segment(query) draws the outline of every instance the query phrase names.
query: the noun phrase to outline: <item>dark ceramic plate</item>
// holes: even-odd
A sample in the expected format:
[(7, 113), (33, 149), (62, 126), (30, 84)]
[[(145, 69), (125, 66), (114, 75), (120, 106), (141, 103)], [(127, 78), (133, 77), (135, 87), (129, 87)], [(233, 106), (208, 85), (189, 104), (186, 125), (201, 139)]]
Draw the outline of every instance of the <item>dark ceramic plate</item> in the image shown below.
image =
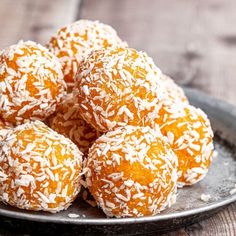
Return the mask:
[[(83, 233), (102, 232), (105, 234), (116, 234), (120, 233), (125, 234), (144, 233), (171, 230), (207, 218), (225, 206), (236, 201), (236, 194), (231, 195), (230, 192), (235, 186), (236, 182), (236, 159), (235, 155), (236, 133), (236, 108), (226, 103), (213, 98), (196, 90), (186, 88), (185, 91), (191, 103), (192, 104), (203, 109), (208, 115), (211, 121), (215, 134), (215, 149), (219, 154), (214, 160), (209, 172), (205, 179), (199, 183), (191, 187), (179, 189), (177, 203), (171, 208), (158, 215), (150, 217), (118, 219), (111, 218), (109, 219), (98, 209), (90, 206), (79, 199), (66, 211), (54, 214), (39, 212), (34, 212), (19, 210), (15, 208), (0, 204), (0, 216), (10, 220), (14, 218), (16, 221), (23, 220), (24, 222), (31, 221), (26, 224), (42, 224), (42, 222), (52, 225), (57, 225), (57, 229), (61, 227), (66, 228), (73, 228)], [(208, 203), (201, 200), (201, 194), (210, 194), (211, 197)], [(67, 215), (71, 213), (79, 215), (77, 218), (71, 218)]]

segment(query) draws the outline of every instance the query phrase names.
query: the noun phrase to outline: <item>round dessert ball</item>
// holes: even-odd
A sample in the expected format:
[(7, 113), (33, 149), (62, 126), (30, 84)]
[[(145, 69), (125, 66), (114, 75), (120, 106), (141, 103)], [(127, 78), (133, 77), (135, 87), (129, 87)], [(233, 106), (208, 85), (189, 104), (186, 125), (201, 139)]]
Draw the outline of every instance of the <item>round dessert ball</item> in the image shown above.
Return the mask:
[(124, 217), (137, 217), (155, 215), (175, 202), (177, 181), (177, 158), (166, 140), (159, 131), (146, 127), (125, 126), (106, 133), (96, 140), (89, 152), (86, 166), (84, 170), (88, 187), (90, 191), (97, 203), (102, 209), (107, 216)]
[(166, 136), (171, 146), (178, 158), (179, 165), (178, 170), (178, 184), (180, 187), (186, 185), (191, 185), (196, 183), (205, 177), (208, 171), (210, 164), (212, 160), (213, 148), (213, 132), (209, 121), (205, 113), (200, 109), (189, 105), (187, 106), (163, 106), (159, 112), (160, 116), (157, 122), (159, 124), (162, 134)]
[(188, 100), (182, 88), (175, 83), (173, 79), (172, 79), (168, 76), (164, 74), (161, 75), (160, 79), (162, 83), (164, 88), (163, 91), (165, 99), (165, 103), (173, 104), (174, 103), (189, 104)]
[(90, 126), (87, 122), (83, 120), (78, 109), (78, 105), (76, 104), (75, 103), (72, 94), (68, 94), (63, 102), (59, 107), (55, 115), (49, 120), (49, 124), (52, 129), (65, 136), (71, 139), (78, 147), (84, 154), (87, 154), (88, 150), (96, 139), (100, 136), (101, 136), (101, 133)]
[(78, 77), (74, 92), (75, 96), (78, 100), (79, 108), (84, 119), (96, 129), (105, 132), (116, 127), (128, 125), (139, 126), (143, 126), (150, 125), (153, 121), (159, 108), (158, 104), (162, 95), (161, 83), (159, 79), (161, 72), (154, 64), (152, 59), (145, 53), (136, 51), (135, 49), (127, 48), (115, 48), (107, 50), (98, 50), (91, 53), (89, 57), (82, 62), (78, 72)]
[(74, 143), (63, 136), (55, 132), (39, 121), (35, 121), (20, 125), (16, 128), (11, 130), (0, 144), (0, 200), (7, 204), (23, 209), (38, 211), (39, 210), (51, 212), (57, 212), (67, 208), (76, 197), (80, 189), (80, 183), (82, 167), (82, 154)]
[(79, 65), (82, 59), (88, 55), (92, 50), (103, 48), (107, 48), (113, 46), (127, 46), (127, 44), (121, 40), (118, 36), (116, 32), (111, 26), (103, 24), (97, 21), (83, 20), (79, 20), (58, 30), (57, 34), (51, 38), (48, 46), (51, 52), (53, 52), (60, 60), (63, 66), (63, 71), (65, 80), (68, 86), (69, 91), (73, 90), (74, 85), (76, 72)]
[(18, 125), (30, 120), (43, 120), (54, 112), (58, 103), (59, 103), (66, 92), (66, 86), (63, 77), (59, 60), (44, 47), (31, 41), (25, 42), (21, 41), (17, 44), (10, 47), (2, 51), (0, 55), (0, 111), (2, 118), (6, 121)]

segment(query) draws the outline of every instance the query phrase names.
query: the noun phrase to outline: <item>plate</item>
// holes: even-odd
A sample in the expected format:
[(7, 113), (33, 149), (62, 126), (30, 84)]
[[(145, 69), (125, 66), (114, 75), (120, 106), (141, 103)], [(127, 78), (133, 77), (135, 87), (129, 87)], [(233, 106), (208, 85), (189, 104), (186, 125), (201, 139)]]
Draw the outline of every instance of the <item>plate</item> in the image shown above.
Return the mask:
[[(0, 204), (0, 211), (1, 221), (15, 227), (24, 225), (24, 229), (34, 228), (38, 227), (39, 231), (45, 228), (40, 226), (42, 222), (47, 224), (47, 230), (52, 227), (59, 232), (71, 230), (78, 230), (84, 233), (101, 232), (104, 234), (137, 234), (169, 231), (185, 225), (191, 224), (204, 219), (210, 216), (232, 202), (236, 201), (236, 194), (232, 195), (229, 193), (234, 187), (236, 183), (236, 159), (235, 155), (236, 133), (236, 108), (224, 102), (213, 98), (203, 93), (193, 89), (185, 88), (185, 92), (189, 99), (191, 104), (201, 108), (207, 113), (211, 121), (215, 135), (215, 149), (218, 154), (214, 159), (213, 163), (205, 179), (193, 186), (183, 188), (178, 191), (177, 203), (172, 207), (155, 216), (150, 217), (118, 219), (106, 217), (101, 210), (92, 207), (78, 198), (68, 210), (56, 214), (18, 210), (12, 207)], [(201, 194), (209, 194), (211, 197), (208, 203), (201, 200)], [(69, 218), (71, 212), (80, 216), (76, 218)]]

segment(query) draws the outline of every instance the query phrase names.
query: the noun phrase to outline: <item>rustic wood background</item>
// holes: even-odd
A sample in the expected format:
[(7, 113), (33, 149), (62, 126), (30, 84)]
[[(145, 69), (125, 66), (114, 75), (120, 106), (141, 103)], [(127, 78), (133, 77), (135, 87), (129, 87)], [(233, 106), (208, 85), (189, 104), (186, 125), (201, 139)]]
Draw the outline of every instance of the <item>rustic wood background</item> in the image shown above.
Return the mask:
[[(0, 49), (23, 39), (29, 39), (44, 44), (48, 41), (52, 33), (62, 26), (80, 18), (95, 19), (113, 26), (122, 38), (128, 42), (130, 46), (147, 52), (155, 61), (162, 71), (171, 76), (180, 84), (197, 88), (207, 93), (236, 105), (236, 29), (235, 25), (236, 19), (236, 0), (151, 0), (147, 1), (143, 0), (39, 0), (0, 0)], [(166, 234), (167, 236), (182, 235), (218, 235), (222, 236), (229, 235), (236, 235), (236, 203), (231, 205), (213, 217), (194, 225)], [(0, 235), (11, 235), (11, 234), (0, 229)]]

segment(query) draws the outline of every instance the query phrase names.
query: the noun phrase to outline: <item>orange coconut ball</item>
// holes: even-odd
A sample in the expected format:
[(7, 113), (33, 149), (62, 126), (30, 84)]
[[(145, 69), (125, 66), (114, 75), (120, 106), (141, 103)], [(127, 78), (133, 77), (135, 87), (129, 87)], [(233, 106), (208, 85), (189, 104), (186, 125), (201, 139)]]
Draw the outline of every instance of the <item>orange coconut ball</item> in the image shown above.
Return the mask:
[(56, 114), (50, 119), (49, 123), (51, 128), (59, 133), (64, 135), (72, 140), (78, 147), (83, 153), (87, 154), (89, 148), (92, 144), (101, 134), (100, 132), (96, 130), (92, 127), (86, 122), (82, 119), (80, 113), (78, 109), (78, 105), (75, 104), (74, 101), (72, 94), (68, 94), (66, 97), (65, 101), (60, 105)]
[(162, 72), (154, 65), (153, 61), (146, 53), (140, 52), (130, 48), (117, 48), (108, 50), (99, 50), (92, 52), (88, 58), (83, 62), (79, 68), (77, 82), (74, 93), (78, 100), (79, 108), (84, 119), (90, 124), (98, 130), (105, 132), (119, 126), (129, 125), (140, 126), (148, 125), (153, 121), (158, 109), (161, 95), (162, 95), (160, 82), (159, 78)]
[(111, 26), (103, 24), (97, 21), (81, 20), (75, 22), (60, 29), (55, 36), (52, 37), (50, 41), (49, 46), (50, 51), (54, 53), (60, 60), (63, 66), (63, 70), (65, 81), (67, 82), (70, 92), (74, 86), (76, 72), (79, 65), (82, 59), (88, 55), (92, 50), (103, 48), (107, 48), (113, 46), (126, 46), (126, 43), (121, 40), (118, 36), (116, 32)]
[(201, 180), (205, 176), (208, 171), (212, 159), (213, 149), (213, 133), (211, 128), (210, 123), (205, 113), (201, 109), (190, 106), (173, 106), (171, 107), (167, 106), (163, 106), (159, 112), (160, 116), (159, 120), (157, 122), (160, 126), (161, 131), (163, 135), (167, 136), (170, 144), (178, 158), (179, 162), (178, 174), (179, 176), (178, 183), (179, 181), (179, 186), (187, 185), (191, 185)]
[(54, 112), (57, 104), (61, 101), (62, 96), (65, 94), (66, 88), (61, 69), (61, 66), (57, 58), (44, 47), (31, 41), (25, 42), (21, 41), (17, 44), (11, 46), (0, 53), (0, 112), (3, 119), (14, 124), (20, 124), (30, 120), (43, 120)]
[(36, 121), (20, 125), (16, 128), (11, 130), (0, 144), (0, 200), (13, 206), (23, 209), (39, 211), (57, 212), (67, 208), (76, 197), (80, 189), (80, 184), (82, 164), (82, 154), (74, 143), (63, 136), (55, 132), (39, 121)]
[(177, 103), (185, 104), (189, 104), (188, 100), (182, 88), (175, 83), (173, 79), (164, 74), (163, 73), (160, 78), (161, 81), (164, 88), (163, 90), (164, 94), (163, 96), (166, 98), (165, 100), (165, 104), (166, 102), (170, 104)]
[(99, 205), (107, 216), (124, 217), (137, 217), (155, 215), (175, 202), (177, 181), (177, 158), (166, 140), (159, 131), (146, 127), (125, 126), (118, 128), (103, 135), (94, 143), (89, 152), (86, 166), (84, 170), (88, 187), (91, 193)]

